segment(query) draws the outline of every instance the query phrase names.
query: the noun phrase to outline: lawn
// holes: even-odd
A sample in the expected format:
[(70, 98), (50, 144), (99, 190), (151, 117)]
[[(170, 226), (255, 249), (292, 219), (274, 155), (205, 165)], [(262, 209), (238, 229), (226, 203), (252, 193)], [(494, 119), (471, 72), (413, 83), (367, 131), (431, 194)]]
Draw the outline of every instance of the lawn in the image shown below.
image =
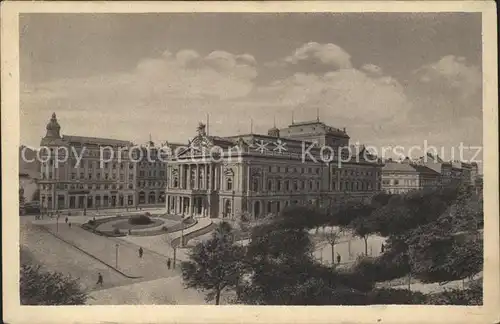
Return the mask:
[(142, 229), (160, 226), (165, 223), (163, 222), (165, 221), (158, 219), (151, 219), (151, 223), (142, 225), (131, 224), (126, 220), (119, 221), (112, 224), (112, 227), (115, 228), (128, 230), (129, 229)]

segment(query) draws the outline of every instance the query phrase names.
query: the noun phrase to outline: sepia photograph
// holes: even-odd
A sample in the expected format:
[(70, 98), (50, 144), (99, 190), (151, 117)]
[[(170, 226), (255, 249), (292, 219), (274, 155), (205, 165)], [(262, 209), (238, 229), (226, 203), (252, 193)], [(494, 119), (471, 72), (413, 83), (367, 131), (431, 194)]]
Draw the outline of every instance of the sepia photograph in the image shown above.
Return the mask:
[[(184, 305), (223, 306), (308, 306), (350, 306), (403, 305), (472, 307), (471, 313), (491, 312), (498, 299), (498, 119), (496, 92), (496, 46), (490, 53), (491, 66), (485, 66), (485, 11), (494, 16), (494, 4), (486, 2), (468, 11), (457, 4), (457, 10), (400, 11), (328, 10), (238, 10), (236, 4), (204, 10), (185, 10), (108, 11), (90, 6), (79, 10), (19, 10), (14, 18), (2, 22), (2, 54), (6, 47), (7, 22), (14, 21), (15, 62), (2, 55), (2, 84), (8, 77), (16, 94), (2, 104), (2, 144), (14, 147), (2, 156), (3, 170), (19, 187), (9, 186), (10, 198), (3, 197), (3, 236), (11, 235), (17, 264), (5, 264), (16, 279), (16, 307), (31, 306), (180, 306)], [(3, 69), (6, 63), (13, 64), (14, 78)], [(488, 313), (489, 317), (471, 317), (468, 322), (497, 318)], [(351, 322), (360, 322), (350, 310)], [(232, 320), (253, 320), (237, 315)]]

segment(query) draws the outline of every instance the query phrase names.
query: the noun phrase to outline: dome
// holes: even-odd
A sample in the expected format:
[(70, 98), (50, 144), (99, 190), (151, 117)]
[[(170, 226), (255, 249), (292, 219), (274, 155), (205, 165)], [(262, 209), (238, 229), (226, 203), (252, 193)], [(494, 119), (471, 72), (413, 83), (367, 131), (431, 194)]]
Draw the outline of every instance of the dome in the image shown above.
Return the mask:
[(274, 127), (268, 130), (268, 136), (279, 137), (280, 131), (278, 128)]

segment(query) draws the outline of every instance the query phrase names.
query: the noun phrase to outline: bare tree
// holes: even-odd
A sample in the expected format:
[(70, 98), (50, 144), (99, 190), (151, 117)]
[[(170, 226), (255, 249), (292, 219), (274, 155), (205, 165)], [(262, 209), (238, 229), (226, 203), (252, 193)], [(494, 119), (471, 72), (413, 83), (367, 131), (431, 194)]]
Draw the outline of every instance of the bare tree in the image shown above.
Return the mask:
[(331, 245), (331, 249), (332, 265), (336, 264), (335, 263), (335, 246), (338, 242), (341, 236), (342, 235), (340, 230), (333, 228), (335, 227), (330, 227), (330, 231), (323, 231), (323, 239)]

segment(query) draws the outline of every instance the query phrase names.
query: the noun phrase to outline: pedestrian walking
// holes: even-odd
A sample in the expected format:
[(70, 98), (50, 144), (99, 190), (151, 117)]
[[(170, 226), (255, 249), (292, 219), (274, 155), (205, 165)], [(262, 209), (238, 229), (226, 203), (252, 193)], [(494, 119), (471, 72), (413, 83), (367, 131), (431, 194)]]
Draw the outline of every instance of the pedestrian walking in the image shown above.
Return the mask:
[(341, 261), (341, 257), (339, 253), (337, 253), (337, 263), (339, 264)]
[(65, 218), (65, 223), (68, 223), (68, 217)]
[(139, 249), (139, 257), (142, 258), (143, 254), (143, 250), (141, 246)]
[(171, 260), (169, 257), (167, 261), (167, 266), (170, 271), (171, 268)]
[(71, 222), (68, 223), (69, 228), (71, 228)]
[(103, 285), (103, 277), (101, 273), (98, 273), (98, 279), (96, 285), (101, 285), (102, 288)]

